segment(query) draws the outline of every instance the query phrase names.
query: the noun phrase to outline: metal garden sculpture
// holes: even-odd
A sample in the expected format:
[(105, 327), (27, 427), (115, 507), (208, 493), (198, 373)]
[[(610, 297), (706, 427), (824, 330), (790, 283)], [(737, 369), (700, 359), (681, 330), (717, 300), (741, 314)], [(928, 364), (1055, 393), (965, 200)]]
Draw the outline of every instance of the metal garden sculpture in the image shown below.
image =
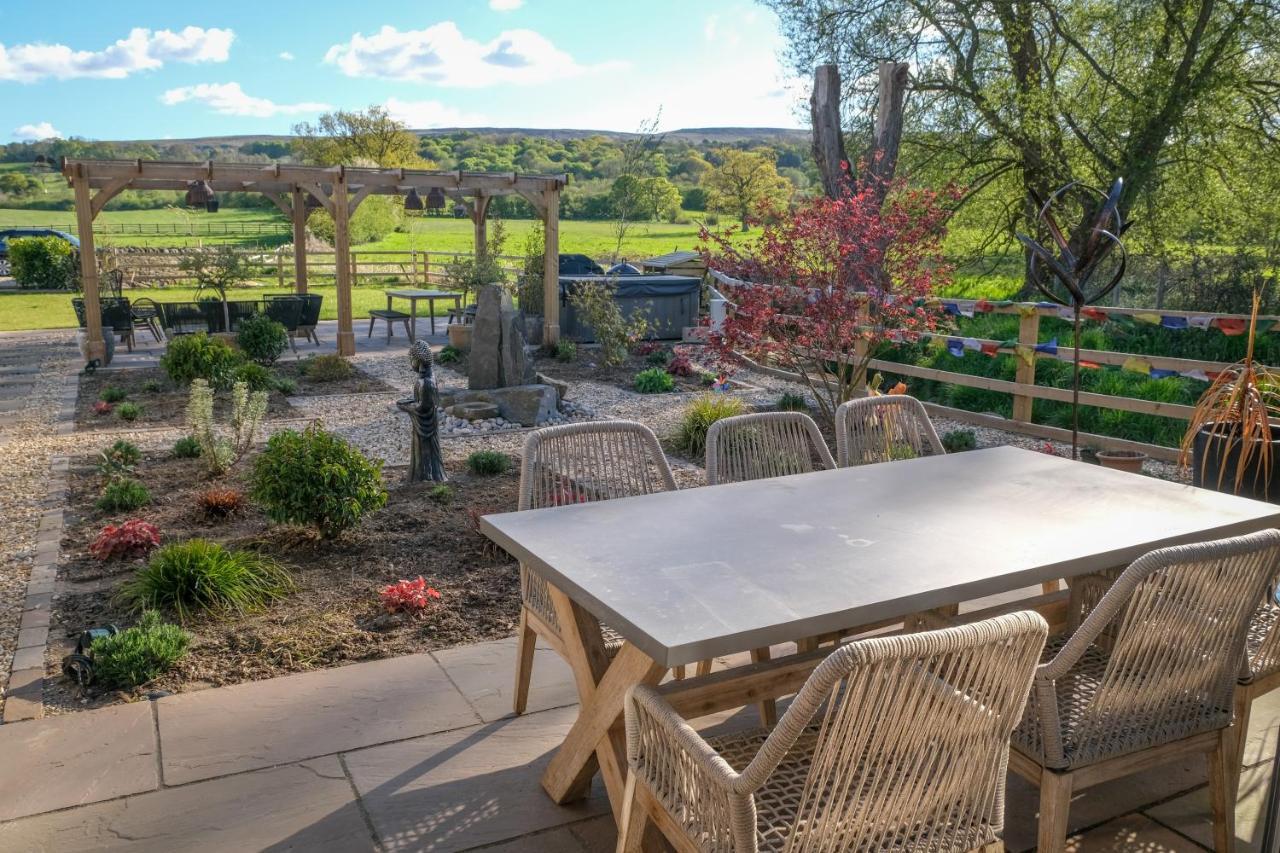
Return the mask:
[[(1077, 182), (1068, 183), (1043, 201), (1034, 191), (1030, 192), (1031, 199), (1039, 208), (1038, 217), (1051, 236), (1056, 252), (1024, 234), (1016, 234), (1017, 238), (1030, 252), (1029, 274), (1036, 287), (1053, 302), (1071, 308), (1073, 320), (1072, 459), (1077, 456), (1080, 379), (1080, 335), (1082, 309), (1099, 302), (1118, 285), (1125, 272), (1127, 253), (1120, 238), (1133, 223), (1124, 221), (1118, 206), (1123, 187), (1123, 178), (1117, 178), (1108, 193)], [(1100, 197), (1101, 203), (1089, 213), (1074, 239), (1069, 239), (1050, 211), (1072, 189)], [(1110, 267), (1111, 273), (1095, 280), (1106, 259), (1115, 250), (1119, 250), (1119, 263)]]

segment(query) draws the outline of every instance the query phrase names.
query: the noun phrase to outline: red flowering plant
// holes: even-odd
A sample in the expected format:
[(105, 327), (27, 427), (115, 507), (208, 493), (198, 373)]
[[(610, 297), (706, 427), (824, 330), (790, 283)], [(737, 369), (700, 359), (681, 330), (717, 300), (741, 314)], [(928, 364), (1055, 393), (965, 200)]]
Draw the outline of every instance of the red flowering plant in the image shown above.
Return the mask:
[(401, 580), (384, 588), (380, 594), (381, 602), (389, 613), (406, 612), (414, 613), (424, 611), (432, 602), (441, 599), (441, 593), (436, 589), (427, 585), (423, 577), (419, 576), (416, 580)]
[(132, 559), (146, 556), (161, 543), (159, 532), (155, 525), (138, 519), (132, 519), (117, 525), (106, 525), (89, 548), (90, 553), (99, 560), (106, 561), (114, 559)]
[(944, 259), (941, 245), (950, 211), (945, 204), (960, 197), (951, 186), (941, 191), (908, 187), (900, 180), (887, 185), (869, 176), (836, 199), (823, 197), (806, 202), (789, 213), (767, 212), (759, 238), (748, 244), (732, 245), (729, 232), (702, 232), (703, 252), (710, 268), (720, 273), (718, 287), (732, 307), (722, 329), (710, 336), (710, 343), (726, 370), (750, 361), (766, 362), (796, 375), (814, 396), (825, 419), (833, 421), (835, 409), (865, 384), (869, 363), (886, 345), (912, 341), (935, 329), (944, 316), (933, 293), (951, 281), (952, 268)]

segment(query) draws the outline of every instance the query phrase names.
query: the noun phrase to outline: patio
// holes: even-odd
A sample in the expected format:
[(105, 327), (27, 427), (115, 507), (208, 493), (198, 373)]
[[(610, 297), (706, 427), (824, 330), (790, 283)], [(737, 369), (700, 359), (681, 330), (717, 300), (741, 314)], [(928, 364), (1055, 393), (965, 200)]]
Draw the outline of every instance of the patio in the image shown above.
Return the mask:
[[(0, 848), (17, 851), (142, 850), (473, 850), (608, 853), (617, 836), (599, 780), (587, 799), (570, 807), (554, 806), (542, 792), (538, 777), (575, 718), (573, 679), (562, 659), (545, 648), (537, 653), (528, 715), (510, 717), (510, 669), (516, 646), (512, 639), (362, 664), (0, 727)], [(1072, 803), (1070, 851), (1200, 852), (1212, 841), (1202, 762), (1194, 759), (1086, 790)], [(1280, 725), (1280, 694), (1273, 694), (1255, 707), (1237, 816), (1238, 850), (1255, 850), (1260, 832), (1256, 822)], [(1011, 852), (1034, 849), (1036, 796), (1034, 788), (1010, 776), (1005, 840)], [(721, 729), (754, 724), (754, 710), (704, 721)]]

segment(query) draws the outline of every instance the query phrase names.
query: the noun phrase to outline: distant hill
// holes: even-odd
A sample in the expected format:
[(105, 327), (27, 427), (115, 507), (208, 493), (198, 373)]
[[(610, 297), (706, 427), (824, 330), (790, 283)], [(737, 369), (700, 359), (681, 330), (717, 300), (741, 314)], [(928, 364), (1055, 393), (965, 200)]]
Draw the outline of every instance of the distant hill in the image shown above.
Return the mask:
[[(666, 132), (664, 136), (668, 139), (699, 143), (705, 141), (714, 144), (729, 144), (746, 141), (801, 143), (809, 140), (810, 132), (806, 129), (733, 127), (709, 127), (705, 128), (684, 128)], [(411, 129), (420, 136), (445, 136), (462, 132), (483, 135), (527, 136), (563, 140), (600, 136), (615, 139), (631, 138), (636, 134), (616, 131), (566, 128), (557, 129), (501, 127), (453, 127), (449, 128)], [(288, 142), (292, 135), (246, 134), (175, 139), (99, 140), (127, 144), (145, 143), (155, 145), (187, 144), (196, 147), (236, 147), (255, 142)]]

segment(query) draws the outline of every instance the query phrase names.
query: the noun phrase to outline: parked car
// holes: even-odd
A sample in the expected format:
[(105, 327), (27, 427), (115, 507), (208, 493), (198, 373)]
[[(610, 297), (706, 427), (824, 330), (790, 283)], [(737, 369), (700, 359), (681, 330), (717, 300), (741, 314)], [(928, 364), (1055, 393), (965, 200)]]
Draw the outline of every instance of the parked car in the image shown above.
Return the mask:
[(16, 239), (39, 237), (57, 237), (66, 241), (75, 249), (79, 249), (80, 243), (77, 237), (68, 233), (54, 229), (34, 227), (30, 228), (16, 228), (0, 229), (0, 276), (11, 276), (11, 266), (8, 254), (8, 241)]

